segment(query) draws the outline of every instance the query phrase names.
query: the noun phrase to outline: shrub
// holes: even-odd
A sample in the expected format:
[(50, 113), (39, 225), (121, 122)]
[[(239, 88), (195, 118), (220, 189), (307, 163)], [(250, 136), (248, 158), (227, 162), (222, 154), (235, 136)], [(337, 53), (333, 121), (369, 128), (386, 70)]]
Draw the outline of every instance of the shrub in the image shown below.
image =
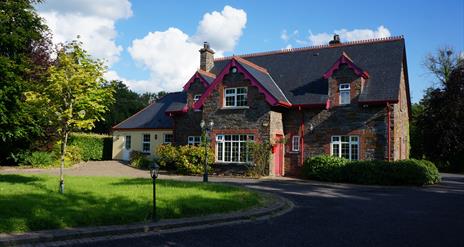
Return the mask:
[(318, 180), (337, 182), (345, 182), (363, 184), (396, 185), (416, 185), (433, 184), (440, 181), (440, 177), (438, 170), (432, 162), (424, 160), (415, 160), (413, 159), (396, 161), (392, 162), (380, 160), (352, 161), (351, 162), (340, 158), (325, 156), (317, 156), (306, 160), (303, 171), (306, 177)]
[[(159, 163), (161, 168), (174, 171), (179, 174), (190, 175), (197, 174), (201, 174), (204, 172), (205, 152), (204, 147), (187, 145), (183, 146), (161, 145), (156, 148), (155, 153), (157, 158), (157, 162)], [(214, 151), (210, 148), (207, 149), (208, 159), (208, 164), (212, 164), (214, 161)], [(209, 172), (213, 171), (212, 170), (211, 166), (209, 166)]]
[(304, 176), (308, 178), (324, 181), (330, 181), (337, 182), (342, 180), (341, 168), (349, 161), (345, 159), (333, 156), (321, 155), (322, 156), (317, 156), (308, 159), (304, 162), (303, 171)]
[(53, 164), (55, 160), (55, 156), (53, 153), (41, 151), (37, 151), (29, 153), (24, 157), (23, 164), (24, 165), (29, 165), (35, 167), (45, 167), (53, 165)]
[(92, 134), (78, 133), (73, 133), (70, 137), (68, 143), (69, 146), (76, 146), (80, 148), (82, 152), (82, 160), (86, 161), (91, 160), (98, 160), (111, 159), (111, 157), (108, 157), (108, 149), (106, 145), (110, 145), (107, 140), (112, 138), (105, 135)]
[(147, 155), (142, 153), (143, 152), (135, 151), (131, 151), (130, 155), (130, 159), (129, 161), (131, 166), (141, 169), (149, 169), (150, 165), (150, 164), (152, 161)]

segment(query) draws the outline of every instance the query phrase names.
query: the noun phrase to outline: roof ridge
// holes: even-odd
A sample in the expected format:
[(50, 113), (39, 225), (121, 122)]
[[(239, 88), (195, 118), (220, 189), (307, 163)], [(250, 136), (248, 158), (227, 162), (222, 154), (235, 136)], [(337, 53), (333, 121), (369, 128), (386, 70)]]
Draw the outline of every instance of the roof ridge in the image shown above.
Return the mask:
[(242, 62), (261, 72), (268, 74), (270, 73), (264, 68), (241, 57), (237, 56), (233, 56), (233, 58), (234, 58), (240, 62)]
[(330, 45), (330, 44), (310, 46), (294, 48), (285, 49), (269, 51), (260, 52), (229, 56), (216, 58), (215, 57), (214, 61), (222, 61), (232, 59), (233, 57), (237, 57), (244, 58), (262, 56), (278, 54), (283, 54), (295, 52), (314, 50), (329, 48), (341, 47), (348, 46), (364, 44), (380, 43), (385, 42), (395, 41), (404, 39), (404, 35), (398, 35), (400, 36), (395, 36), (379, 38), (370, 39), (364, 40), (360, 40), (344, 42), (339, 44), (334, 44)]

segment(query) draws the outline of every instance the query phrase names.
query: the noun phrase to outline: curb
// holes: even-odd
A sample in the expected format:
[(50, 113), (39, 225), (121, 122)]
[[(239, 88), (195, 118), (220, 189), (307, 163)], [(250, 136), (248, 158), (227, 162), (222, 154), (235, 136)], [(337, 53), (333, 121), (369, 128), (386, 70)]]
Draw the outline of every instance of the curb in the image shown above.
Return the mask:
[(253, 208), (243, 212), (237, 212), (222, 214), (214, 214), (206, 216), (200, 216), (189, 218), (165, 220), (154, 222), (147, 222), (124, 225), (117, 225), (93, 227), (74, 228), (55, 230), (46, 230), (22, 233), (4, 233), (0, 234), (0, 246), (9, 246), (29, 244), (34, 244), (87, 238), (100, 237), (115, 235), (120, 235), (173, 229), (178, 228), (192, 227), (206, 225), (211, 225), (260, 218), (268, 216), (271, 217), (283, 214), (290, 211), (293, 207), (293, 203), (287, 199), (277, 195), (258, 191), (254, 191), (261, 194), (271, 202), (263, 207), (257, 208)]

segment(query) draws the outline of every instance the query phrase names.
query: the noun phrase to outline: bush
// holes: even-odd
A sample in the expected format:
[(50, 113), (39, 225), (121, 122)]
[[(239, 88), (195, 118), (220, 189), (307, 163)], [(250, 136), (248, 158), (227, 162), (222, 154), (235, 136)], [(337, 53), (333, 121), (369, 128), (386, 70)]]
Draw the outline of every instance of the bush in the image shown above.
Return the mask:
[(53, 153), (41, 151), (36, 151), (26, 154), (26, 156), (25, 156), (22, 164), (31, 166), (36, 167), (45, 167), (53, 165), (53, 164), (55, 160), (55, 156)]
[(269, 174), (269, 162), (271, 151), (272, 146), (268, 142), (258, 143), (254, 142), (250, 142), (246, 144), (249, 145), (250, 157), (252, 161), (251, 167), (246, 173), (247, 176), (256, 177), (260, 177)]
[(129, 161), (131, 166), (141, 169), (149, 169), (151, 162), (153, 162), (147, 155), (142, 153), (143, 152), (135, 151), (131, 151), (130, 155), (130, 159)]
[[(205, 152), (204, 147), (187, 145), (183, 146), (161, 145), (156, 148), (155, 152), (157, 161), (162, 169), (174, 171), (179, 174), (190, 175), (197, 174), (201, 174), (204, 172)], [(208, 164), (212, 164), (214, 161), (214, 151), (210, 148), (207, 149), (208, 159)], [(211, 166), (209, 166), (209, 172), (213, 171), (212, 170)]]
[(413, 160), (415, 159), (395, 161), (393, 162), (378, 160), (354, 161), (349, 161), (340, 158), (327, 156), (318, 156), (307, 160), (304, 165), (303, 172), (306, 177), (318, 180), (337, 182), (345, 182), (363, 184), (394, 185), (416, 185), (433, 184), (440, 181), (440, 176), (437, 168), (432, 162), (424, 160)]
[(324, 181), (330, 181), (335, 182), (342, 181), (341, 167), (342, 167), (349, 161), (345, 159), (333, 156), (322, 155), (311, 158), (307, 159), (304, 163), (303, 170), (303, 174), (308, 178)]
[(111, 159), (111, 157), (108, 157), (108, 145), (111, 145), (111, 142), (107, 141), (107, 139), (111, 139), (111, 137), (106, 135), (91, 134), (79, 133), (73, 133), (70, 137), (68, 143), (69, 146), (76, 146), (80, 148), (82, 152), (82, 160), (86, 161), (91, 160), (100, 160)]

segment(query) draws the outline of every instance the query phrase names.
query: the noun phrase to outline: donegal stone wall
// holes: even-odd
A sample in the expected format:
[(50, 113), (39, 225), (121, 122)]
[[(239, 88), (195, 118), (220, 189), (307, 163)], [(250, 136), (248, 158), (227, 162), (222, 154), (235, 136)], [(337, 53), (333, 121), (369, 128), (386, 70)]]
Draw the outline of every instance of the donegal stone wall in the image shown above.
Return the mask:
[[(286, 134), (287, 144), (285, 156), (285, 166), (286, 174), (294, 175), (298, 175), (301, 168), (301, 155), (303, 155), (303, 159), (323, 154), (330, 154), (330, 149), (331, 137), (334, 135), (355, 135), (359, 136), (359, 159), (385, 159), (386, 151), (386, 112), (384, 106), (373, 106), (363, 107), (357, 104), (351, 104), (346, 106), (333, 107), (328, 110), (314, 109), (291, 110), (285, 113), (283, 118), (284, 122), (284, 131)], [(293, 135), (301, 135), (303, 132), (304, 146), (302, 152), (291, 152), (291, 139)], [(314, 130), (310, 130), (312, 124)]]
[[(257, 130), (257, 135), (254, 139), (261, 140), (269, 140), (270, 126), (269, 127), (270, 119), (270, 106), (266, 101), (263, 94), (260, 93), (256, 87), (250, 85), (250, 81), (245, 79), (242, 73), (238, 73), (236, 74), (229, 74), (224, 77), (223, 82), (219, 84), (217, 89), (213, 91), (206, 101), (203, 107), (203, 117), (206, 122), (214, 121), (214, 129), (215, 133), (228, 130), (241, 130), (245, 131), (249, 129)], [(225, 87), (248, 87), (248, 107), (244, 108), (223, 108), (223, 95)]]
[(201, 136), (201, 130), (200, 123), (202, 119), (202, 115), (201, 111), (197, 111), (193, 110), (194, 99), (194, 95), (198, 94), (202, 94), (206, 89), (200, 81), (196, 81), (192, 83), (187, 91), (187, 97), (188, 111), (187, 113), (174, 116), (175, 129), (174, 132), (174, 140), (176, 145), (184, 145), (188, 144), (188, 136)]

